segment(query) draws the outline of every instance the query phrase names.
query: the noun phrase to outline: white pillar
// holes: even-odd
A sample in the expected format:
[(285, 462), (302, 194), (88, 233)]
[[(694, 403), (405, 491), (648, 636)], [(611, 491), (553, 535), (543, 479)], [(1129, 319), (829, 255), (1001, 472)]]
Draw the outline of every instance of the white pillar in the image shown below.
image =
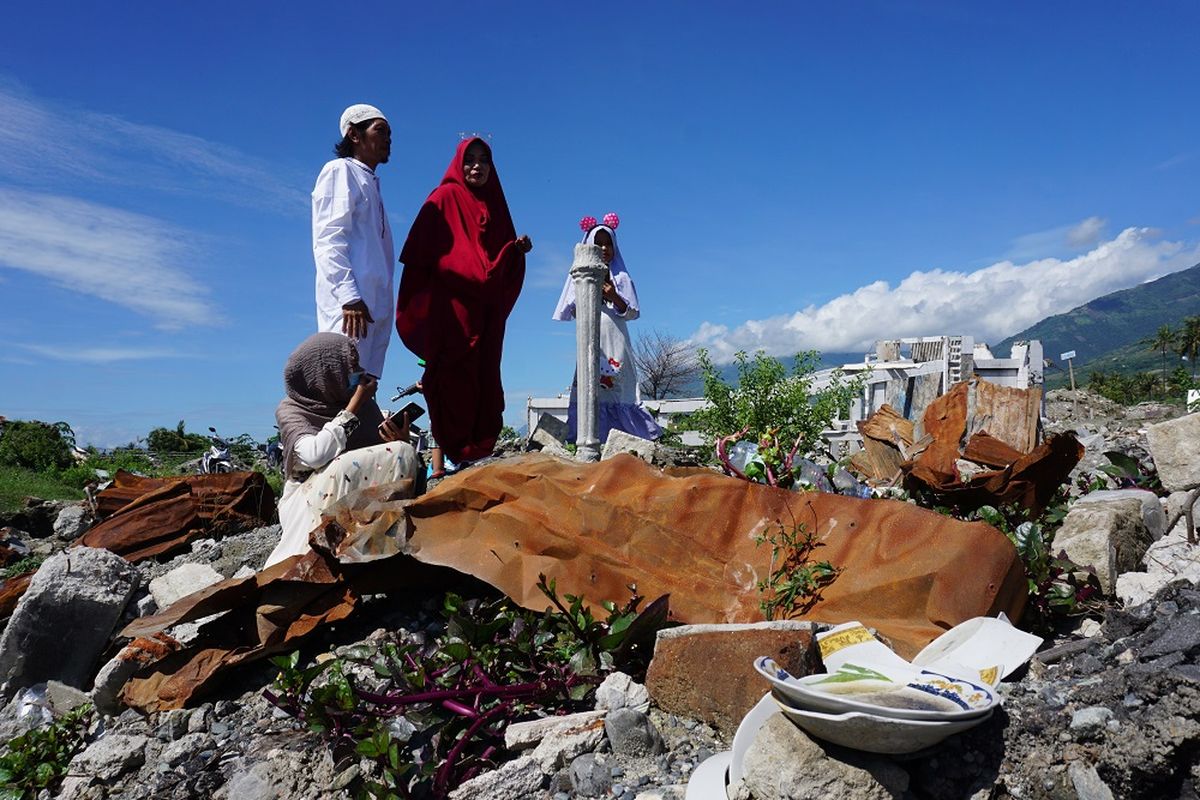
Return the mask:
[(577, 366), (576, 373), (577, 420), (576, 443), (576, 458), (585, 461), (598, 461), (600, 457), (600, 445), (597, 435), (598, 370), (599, 352), (599, 320), (602, 285), (608, 269), (602, 258), (600, 246), (592, 244), (580, 243), (575, 245), (574, 259), (570, 274), (574, 282), (576, 301)]

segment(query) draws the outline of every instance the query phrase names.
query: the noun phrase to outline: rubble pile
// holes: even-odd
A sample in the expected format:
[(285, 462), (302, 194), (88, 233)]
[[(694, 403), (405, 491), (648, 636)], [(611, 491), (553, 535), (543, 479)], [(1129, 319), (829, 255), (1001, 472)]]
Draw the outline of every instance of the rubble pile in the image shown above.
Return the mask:
[[(262, 495), (254, 485), (237, 484), (241, 504), (215, 505), (188, 481), (158, 484), (108, 514), (129, 534), (124, 554), (81, 546), (107, 531), (82, 504), (36, 504), (5, 519), (0, 553), (49, 556), (35, 575), (0, 583), (0, 600), (15, 591), (0, 643), (0, 680), (5, 680), (0, 741), (89, 701), (101, 709), (60, 790), (37, 799), (104, 800), (111, 798), (347, 798), (354, 797), (374, 763), (311, 733), (263, 697), (279, 670), (247, 656), (300, 649), (305, 660), (326, 659), (398, 631), (420, 638), (442, 634), (441, 596), (451, 575), (482, 597), (497, 591), (534, 608), (533, 575), (558, 569), (560, 593), (602, 585), (605, 600), (630, 581), (649, 597), (668, 592), (684, 626), (663, 633), (644, 686), (616, 673), (597, 691), (595, 711), (514, 724), (507, 732), (502, 766), (455, 789), (451, 798), (685, 800), (693, 773), (730, 745), (739, 717), (770, 688), (755, 675), (748, 656), (769, 655), (798, 673), (815, 670), (813, 634), (818, 625), (861, 618), (905, 658), (937, 630), (973, 616), (1020, 615), (1024, 577), (1009, 540), (983, 523), (966, 523), (895, 501), (751, 488), (697, 468), (663, 472), (643, 462), (663, 459), (663, 451), (625, 441), (600, 466), (580, 467), (545, 454), (503, 458), (442, 482), (400, 514), (373, 498), (342, 508), (313, 539), (319, 551), (261, 574), (255, 572), (279, 538), (278, 526), (264, 525)], [(776, 714), (744, 751), (744, 774), (728, 790), (687, 800), (805, 798), (1183, 798), (1200, 796), (1200, 548), (1189, 540), (1180, 511), (1195, 500), (1200, 464), (1191, 432), (1200, 420), (1154, 404), (1124, 409), (1092, 394), (1050, 392), (1042, 429), (1086, 450), (1076, 472), (1104, 465), (1104, 450), (1121, 450), (1148, 467), (1159, 461), (1170, 498), (1137, 489), (1092, 493), (1072, 506), (1059, 531), (1075, 562), (1095, 570), (1109, 595), (1103, 619), (1073, 620), (997, 690), (1004, 703), (987, 721), (926, 750), (903, 756), (876, 755), (821, 742)], [(1028, 426), (1030, 401), (987, 411), (969, 392), (929, 405), (953, 431), (939, 453), (939, 427), (880, 417), (864, 427), (874, 449), (859, 463), (873, 470), (903, 470), (886, 448), (903, 452), (924, 439), (934, 465), (960, 461), (967, 451), (991, 465), (992, 477), (945, 475), (940, 492), (1014, 492), (1042, 504), (1041, 478), (1022, 486), (1017, 464), (1040, 448)], [(772, 569), (769, 550), (719, 526), (718, 519), (759, 520), (784, 516), (787, 511), (823, 538), (822, 556), (845, 568), (802, 620), (755, 624), (757, 580)], [(155, 688), (131, 709), (129, 687), (157, 673), (160, 686), (188, 685), (176, 702)], [(237, 664), (191, 696), (190, 678), (225, 660)], [(408, 581), (432, 565), (440, 570), (432, 586)], [(381, 574), (406, 590), (382, 595)], [(119, 522), (137, 512), (164, 524)], [(308, 598), (303, 609), (287, 609), (298, 591)], [(174, 512), (170, 497), (190, 498)]]

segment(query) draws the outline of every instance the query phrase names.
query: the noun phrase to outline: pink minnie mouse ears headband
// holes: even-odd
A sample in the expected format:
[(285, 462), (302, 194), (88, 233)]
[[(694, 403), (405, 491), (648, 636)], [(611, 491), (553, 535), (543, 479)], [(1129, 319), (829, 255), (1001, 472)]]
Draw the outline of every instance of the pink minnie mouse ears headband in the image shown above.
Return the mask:
[(609, 212), (602, 218), (602, 223), (598, 223), (595, 217), (591, 216), (585, 216), (580, 221), (580, 227), (585, 234), (589, 232), (599, 224), (602, 224), (614, 230), (619, 226), (620, 220), (617, 214), (613, 212)]

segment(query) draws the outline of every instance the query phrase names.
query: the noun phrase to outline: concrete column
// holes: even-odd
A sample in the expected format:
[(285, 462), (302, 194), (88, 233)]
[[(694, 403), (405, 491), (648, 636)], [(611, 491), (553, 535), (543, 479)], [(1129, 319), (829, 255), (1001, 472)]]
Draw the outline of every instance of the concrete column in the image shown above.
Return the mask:
[(576, 302), (577, 366), (576, 372), (577, 408), (576, 459), (586, 461), (598, 461), (600, 457), (600, 443), (597, 436), (598, 371), (599, 351), (599, 319), (602, 287), (608, 268), (602, 259), (600, 246), (592, 244), (580, 243), (575, 245), (574, 259), (570, 274), (574, 282)]

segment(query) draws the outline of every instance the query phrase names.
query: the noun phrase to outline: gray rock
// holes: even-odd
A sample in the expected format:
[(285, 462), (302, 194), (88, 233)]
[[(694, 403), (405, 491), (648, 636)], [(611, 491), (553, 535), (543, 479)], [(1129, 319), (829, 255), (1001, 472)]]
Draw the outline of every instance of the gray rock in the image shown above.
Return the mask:
[(1072, 507), (1054, 538), (1052, 552), (1064, 551), (1075, 564), (1094, 567), (1102, 589), (1108, 594), (1114, 591), (1118, 575), (1137, 570), (1153, 539), (1144, 521), (1142, 500), (1135, 497), (1119, 497), (1095, 502), (1078, 502)]
[(604, 756), (593, 753), (588, 753), (580, 756), (573, 761), (568, 769), (572, 787), (577, 794), (586, 797), (602, 797), (608, 794), (612, 785), (611, 768)]
[(505, 748), (515, 751), (533, 747), (548, 737), (557, 736), (587, 728), (603, 729), (601, 721), (605, 715), (603, 711), (591, 711), (559, 716), (554, 716), (513, 723), (507, 726), (504, 733)]
[(149, 589), (159, 609), (166, 609), (180, 599), (224, 580), (223, 576), (207, 564), (186, 563), (163, 575), (150, 581)]
[(114, 627), (138, 584), (138, 571), (125, 559), (106, 550), (87, 548), (73, 548), (48, 558), (34, 576), (27, 591), (20, 601), (0, 640), (0, 680), (11, 688), (22, 687), (54, 679), (78, 688), (89, 686), (96, 658), (107, 644)]
[(634, 757), (652, 756), (664, 751), (664, 745), (661, 735), (645, 714), (632, 708), (620, 708), (609, 713), (604, 722), (604, 728), (614, 753)]
[(541, 789), (545, 780), (545, 776), (534, 758), (527, 756), (506, 763), (497, 770), (479, 775), (465, 782), (449, 794), (450, 800), (521, 800), (532, 796)]
[(89, 512), (83, 504), (68, 505), (58, 513), (53, 526), (54, 536), (61, 540), (70, 542), (75, 540), (89, 529), (91, 525), (91, 517)]
[(1092, 492), (1078, 499), (1071, 508), (1084, 506), (1095, 503), (1104, 503), (1129, 499), (1138, 500), (1141, 504), (1143, 521), (1152, 538), (1156, 540), (1162, 537), (1166, 532), (1167, 517), (1159, 497), (1150, 490), (1132, 489), (1103, 490)]
[(1074, 732), (1082, 734), (1094, 733), (1104, 728), (1107, 722), (1113, 718), (1113, 713), (1110, 709), (1100, 706), (1094, 706), (1076, 710), (1072, 715), (1070, 729)]
[(1147, 603), (1162, 588), (1177, 580), (1186, 580), (1194, 584), (1200, 584), (1200, 549), (1188, 543), (1182, 525), (1177, 527), (1149, 547), (1143, 559), (1146, 566), (1146, 572), (1126, 573), (1117, 578), (1116, 595), (1129, 607), (1135, 607)]
[(565, 446), (569, 433), (567, 424), (550, 414), (544, 413), (539, 416), (538, 424), (529, 436), (530, 449), (541, 449), (553, 452), (566, 452)]
[(627, 674), (620, 672), (614, 672), (607, 676), (596, 690), (596, 708), (610, 711), (622, 708), (633, 708), (645, 711), (648, 706), (650, 700), (647, 688), (643, 685), (636, 682)]
[(1172, 653), (1189, 653), (1200, 648), (1200, 615), (1196, 614), (1178, 615), (1172, 620), (1162, 635), (1138, 654), (1143, 658), (1152, 658)]
[(864, 754), (847, 754), (844, 759), (827, 755), (824, 749), (782, 715), (775, 715), (766, 722), (746, 754), (744, 764), (743, 788), (756, 800), (791, 800), (801, 798), (820, 798), (824, 800), (878, 800), (901, 797), (908, 788), (909, 780), (908, 773), (888, 759), (868, 757)]
[(208, 733), (202, 732), (189, 733), (168, 745), (164, 748), (160, 757), (161, 761), (172, 767), (176, 767), (182, 764), (198, 753), (212, 746), (212, 738)]
[(163, 712), (159, 717), (159, 723), (155, 731), (155, 736), (160, 740), (166, 742), (173, 742), (183, 737), (188, 732), (189, 726), (188, 722), (192, 712), (186, 709), (174, 709)]
[(1193, 413), (1186, 416), (1152, 425), (1146, 430), (1149, 448), (1163, 486), (1169, 491), (1187, 490), (1200, 485), (1200, 413)]
[(1113, 800), (1114, 796), (1111, 790), (1100, 777), (1093, 765), (1077, 760), (1071, 762), (1068, 768), (1068, 774), (1079, 800)]
[(91, 703), (91, 697), (85, 692), (55, 680), (49, 680), (46, 687), (46, 697), (47, 701), (57, 714), (64, 714), (80, 706)]
[(550, 773), (568, 764), (571, 760), (584, 753), (593, 751), (604, 739), (604, 725), (599, 718), (589, 720), (582, 720), (544, 737), (532, 752), (532, 756), (539, 764), (543, 772)]
[(148, 741), (147, 737), (138, 735), (126, 735), (114, 733), (98, 739), (73, 758), (68, 768), (70, 775), (97, 779), (108, 782), (131, 770), (139, 768), (145, 761), (145, 752)]
[(612, 429), (605, 442), (601, 456), (601, 460), (607, 460), (621, 453), (629, 453), (649, 463), (653, 462), (656, 450), (656, 445), (653, 441), (647, 440), (619, 430)]

